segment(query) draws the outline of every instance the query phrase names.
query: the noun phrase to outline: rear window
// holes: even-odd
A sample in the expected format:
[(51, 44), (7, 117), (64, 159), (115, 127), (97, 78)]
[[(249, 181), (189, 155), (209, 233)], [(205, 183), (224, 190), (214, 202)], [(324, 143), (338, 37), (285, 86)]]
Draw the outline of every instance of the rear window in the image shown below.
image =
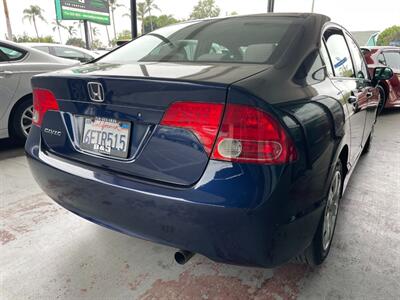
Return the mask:
[(189, 22), (165, 27), (143, 36), (123, 46), (100, 60), (105, 63), (118, 63), (122, 64), (140, 62), (214, 62), (272, 64), (277, 61), (291, 39), (292, 28), (299, 22), (298, 18), (292, 17), (272, 17), (252, 16)]
[(66, 58), (84, 58), (85, 56), (83, 52), (77, 51), (73, 49), (61, 47), (54, 47), (54, 51), (56, 56)]
[(0, 57), (0, 61), (13, 61), (18, 60), (23, 58), (26, 53), (26, 52), (22, 50), (18, 50), (14, 48), (11, 48), (6, 46), (2, 46), (0, 45), (1, 56)]
[(41, 51), (46, 53), (50, 53), (49, 47), (45, 46), (35, 46), (32, 48), (34, 48)]
[(400, 69), (400, 52), (384, 52), (385, 61), (387, 66), (394, 69)]

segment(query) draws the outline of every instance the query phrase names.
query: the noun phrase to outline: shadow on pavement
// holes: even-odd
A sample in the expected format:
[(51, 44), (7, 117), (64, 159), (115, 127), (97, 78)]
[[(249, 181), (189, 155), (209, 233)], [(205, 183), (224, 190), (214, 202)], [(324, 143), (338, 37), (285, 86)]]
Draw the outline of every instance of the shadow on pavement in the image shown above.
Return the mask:
[(23, 145), (22, 143), (15, 142), (14, 140), (10, 139), (0, 139), (0, 160), (2, 160), (16, 157), (25, 155), (24, 154), (24, 150)]
[(381, 116), (394, 114), (399, 113), (400, 113), (400, 108), (392, 108), (388, 109), (386, 108), (382, 111)]

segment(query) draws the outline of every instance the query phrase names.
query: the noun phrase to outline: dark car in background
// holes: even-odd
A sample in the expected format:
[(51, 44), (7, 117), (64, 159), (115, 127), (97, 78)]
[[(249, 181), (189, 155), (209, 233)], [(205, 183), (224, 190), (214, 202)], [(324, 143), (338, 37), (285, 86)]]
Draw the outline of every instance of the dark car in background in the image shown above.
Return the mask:
[(369, 75), (362, 53), (348, 31), (320, 14), (263, 14), (257, 15), (191, 21), (162, 28), (134, 40), (95, 62), (67, 70), (34, 77), (32, 81), (34, 97), (34, 124), (25, 148), (32, 173), (43, 190), (59, 204), (83, 218), (123, 233), (181, 249), (176, 256), (177, 262), (184, 263), (196, 252), (217, 261), (244, 265), (271, 267), (287, 262), (294, 257), (311, 264), (321, 264), (329, 253), (338, 213), (340, 199), (361, 154), (367, 152), (371, 142), (379, 98), (376, 82), (391, 77), (391, 70), (385, 67), (376, 69), (373, 78)]
[(375, 47), (363, 47), (362, 50), (364, 54), (371, 76), (373, 73), (375, 68), (381, 66), (386, 66), (391, 68), (394, 72), (394, 76), (390, 80), (386, 80), (380, 81), (378, 86), (381, 96), (381, 100), (379, 108), (379, 113), (385, 108), (400, 108), (400, 47), (389, 46), (381, 47), (377, 46)]

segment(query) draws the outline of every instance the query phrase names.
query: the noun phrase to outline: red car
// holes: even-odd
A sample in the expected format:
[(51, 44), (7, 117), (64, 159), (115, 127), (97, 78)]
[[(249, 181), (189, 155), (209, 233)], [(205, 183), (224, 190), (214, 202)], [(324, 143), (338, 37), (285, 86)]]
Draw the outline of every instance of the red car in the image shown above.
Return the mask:
[(381, 96), (381, 101), (378, 110), (380, 112), (385, 108), (391, 108), (400, 107), (400, 47), (384, 46), (380, 47), (376, 46), (377, 47), (364, 47), (362, 50), (364, 54), (370, 73), (372, 73), (375, 67), (384, 65), (389, 67), (394, 71), (394, 76), (390, 80), (382, 81), (378, 85)]

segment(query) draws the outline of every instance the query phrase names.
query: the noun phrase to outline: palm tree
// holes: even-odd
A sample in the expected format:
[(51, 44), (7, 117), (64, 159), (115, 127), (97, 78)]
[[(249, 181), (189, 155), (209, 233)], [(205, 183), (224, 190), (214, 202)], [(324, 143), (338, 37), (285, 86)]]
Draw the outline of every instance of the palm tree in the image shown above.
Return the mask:
[(32, 24), (33, 23), (36, 33), (38, 39), (39, 39), (39, 35), (36, 22), (36, 18), (37, 18), (47, 23), (47, 22), (43, 16), (42, 13), (45, 11), (42, 9), (37, 5), (32, 5), (28, 8), (23, 10), (23, 14), (24, 14), (23, 20), (27, 20), (26, 19)]
[(92, 31), (93, 37), (95, 37), (99, 35), (100, 33), (100, 29), (97, 27), (92, 27)]
[(8, 6), (7, 4), (7, 0), (3, 0), (3, 4), (6, 21), (7, 31), (7, 38), (10, 40), (12, 40), (13, 37), (11, 25), (9, 14)]
[(77, 27), (80, 33), (80, 37), (82, 40), (83, 36), (82, 31), (82, 27), (83, 21), (81, 20), (79, 20), (73, 23), (73, 25)]
[(115, 16), (115, 10), (120, 7), (121, 7), (125, 6), (116, 2), (118, 2), (118, 0), (107, 0), (109, 1), (109, 5), (111, 10), (111, 14), (113, 26), (114, 38), (116, 39), (117, 34), (116, 33)]
[(147, 12), (149, 13), (150, 21), (151, 31), (153, 31), (153, 25), (152, 16), (151, 12), (153, 9), (160, 10), (158, 6), (155, 4), (155, 0), (145, 0), (146, 13)]
[(108, 27), (109, 26), (105, 25), (106, 32), (108, 41), (108, 46), (111, 46), (111, 41), (109, 32)]
[(74, 27), (76, 26), (71, 25), (69, 26), (67, 26), (66, 29), (71, 39), (74, 36), (72, 35), (76, 35), (77, 31), (78, 30)]
[(54, 33), (57, 29), (58, 32), (60, 44), (62, 44), (62, 39), (60, 27), (61, 28), (66, 30), (67, 29), (66, 26), (62, 25), (60, 21), (56, 19), (50, 23), (54, 26), (53, 27), (52, 29)]
[[(147, 11), (146, 10), (146, 4), (143, 2), (141, 2), (137, 4), (137, 18), (140, 22), (141, 20), (141, 34), (143, 35), (145, 33), (144, 20), (146, 16)], [(124, 16), (122, 17), (126, 17), (131, 18), (131, 14), (130, 13), (126, 13), (122, 15)]]

